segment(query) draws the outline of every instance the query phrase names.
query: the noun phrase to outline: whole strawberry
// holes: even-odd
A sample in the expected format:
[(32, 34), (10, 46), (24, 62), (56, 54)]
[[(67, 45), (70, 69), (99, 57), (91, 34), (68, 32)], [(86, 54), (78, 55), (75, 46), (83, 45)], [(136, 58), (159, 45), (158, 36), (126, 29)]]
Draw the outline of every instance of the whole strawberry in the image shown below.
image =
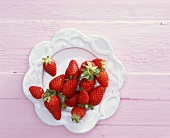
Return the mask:
[(63, 86), (65, 81), (65, 75), (61, 74), (63, 75), (58, 75), (60, 76), (56, 77), (50, 81), (49, 86), (49, 87), (51, 90), (55, 90), (57, 94), (61, 92)]
[(55, 76), (57, 71), (57, 69), (55, 61), (53, 60), (48, 56), (46, 58), (42, 58), (43, 63), (43, 67), (46, 72), (52, 76)]
[(105, 60), (98, 58), (91, 61), (94, 62), (96, 66), (98, 66), (99, 69), (105, 70), (105, 66), (106, 64)]
[(72, 107), (78, 104), (78, 99), (79, 93), (75, 93), (74, 95), (66, 100), (65, 101), (65, 105), (71, 107)]
[(78, 98), (78, 103), (82, 105), (84, 105), (88, 103), (89, 101), (89, 96), (86, 90), (82, 90), (79, 95)]
[(78, 80), (76, 79), (71, 79), (73, 80), (68, 80), (63, 86), (62, 90), (62, 94), (66, 96), (68, 98), (73, 96), (76, 91), (78, 83)]
[(71, 60), (68, 66), (68, 67), (65, 72), (65, 77), (66, 79), (75, 78), (73, 79), (77, 78), (78, 79), (80, 75), (79, 68), (77, 62), (75, 60)]
[(77, 123), (83, 118), (86, 112), (86, 108), (85, 107), (75, 106), (74, 106), (71, 111), (72, 117), (72, 121), (75, 121)]
[(82, 63), (81, 68), (82, 72), (81, 77), (82, 77), (89, 80), (93, 80), (94, 79), (94, 75), (97, 76), (100, 70), (96, 68), (99, 68), (96, 66), (94, 66), (93, 62), (92, 62), (86, 61), (88, 62)]
[(103, 87), (108, 87), (108, 75), (106, 71), (100, 71), (97, 77), (96, 78), (99, 84)]
[(101, 86), (98, 86), (92, 90), (89, 95), (89, 103), (90, 105), (95, 106), (97, 105), (102, 101), (105, 89)]
[(30, 85), (29, 90), (32, 96), (36, 99), (41, 99), (43, 97), (44, 91), (41, 87), (37, 86), (31, 86)]
[(90, 80), (83, 78), (80, 82), (80, 88), (84, 89), (85, 90), (89, 93), (94, 87), (95, 83), (95, 79)]
[(87, 68), (85, 67), (88, 66), (88, 62), (90, 62), (93, 67), (95, 66), (94, 62), (89, 61), (85, 61), (81, 64), (80, 69), (80, 73), (81, 75), (83, 73), (83, 69)]
[(52, 115), (56, 120), (60, 120), (61, 118), (61, 101), (59, 97), (57, 95), (56, 97), (56, 92), (53, 90), (47, 89), (43, 96), (44, 106), (45, 104), (45, 106)]

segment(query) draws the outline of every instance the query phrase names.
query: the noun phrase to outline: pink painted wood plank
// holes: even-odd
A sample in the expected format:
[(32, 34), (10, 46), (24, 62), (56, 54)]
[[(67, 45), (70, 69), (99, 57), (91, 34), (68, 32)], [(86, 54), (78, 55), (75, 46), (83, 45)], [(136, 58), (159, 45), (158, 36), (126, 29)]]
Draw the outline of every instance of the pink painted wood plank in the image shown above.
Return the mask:
[(17, 72), (22, 73), (27, 71), (28, 67), (28, 57), (29, 53), (36, 43), (45, 40), (50, 40), (53, 35), (59, 30), (68, 27), (75, 28), (87, 35), (91, 35), (96, 34), (104, 37), (109, 40), (109, 41), (113, 47), (116, 56), (122, 61), (126, 68), (127, 72), (157, 72), (170, 73), (170, 55), (168, 54), (170, 51), (170, 24), (168, 23), (161, 25), (157, 23), (134, 23), (130, 24), (126, 23), (91, 23), (63, 22), (49, 21), (45, 22), (37, 21), (19, 21), (15, 22), (0, 22), (0, 66), (0, 73), (7, 72)]
[(16, 0), (12, 1), (9, 0), (1, 2), (0, 15), (0, 19), (3, 20), (23, 20), (23, 19), (27, 20), (31, 19), (32, 20), (38, 20), (36, 19), (45, 20), (114, 20), (127, 21), (132, 20), (136, 21), (147, 20), (169, 20), (170, 18), (169, 11), (170, 13), (170, 2), (167, 0), (160, 0), (162, 1), (154, 0), (139, 0), (135, 1), (131, 0), (126, 1), (120, 0), (106, 0), (96, 1), (80, 0), (82, 1), (76, 0), (71, 1), (69, 0), (64, 0), (66, 1), (60, 0), (50, 0), (52, 1), (44, 0), (39, 0), (35, 2), (34, 0), (28, 0), (30, 1), (22, 0)]
[(170, 103), (169, 101), (160, 102), (154, 101), (136, 101), (121, 100), (120, 107), (117, 113), (112, 117), (108, 119), (98, 122), (97, 126), (91, 131), (85, 134), (79, 135), (73, 134), (68, 131), (63, 127), (57, 127), (49, 126), (40, 121), (35, 112), (33, 106), (30, 101), (23, 99), (15, 99), (11, 100), (7, 99), (2, 100), (1, 98), (0, 103), (0, 110), (1, 108), (0, 117), (0, 131), (1, 137), (13, 137), (11, 136), (20, 137), (25, 137), (29, 135), (29, 137), (41, 136), (42, 137), (55, 137), (53, 136), (62, 137), (70, 136), (81, 137), (87, 137), (87, 135), (92, 137), (109, 137), (113, 136), (118, 137), (152, 137), (150, 136), (157, 137), (165, 137), (170, 135), (170, 113), (169, 109)]
[[(170, 76), (152, 75), (127, 75), (127, 77), (124, 85), (120, 92), (122, 100), (147, 100), (168, 101), (170, 100), (170, 86), (169, 84), (170, 80)], [(25, 74), (0, 74), (0, 99), (17, 98), (22, 98), (26, 99), (26, 97), (23, 92), (22, 86), (22, 82), (24, 75)]]
[(0, 129), (0, 133), (2, 137), (7, 138), (15, 137), (20, 138), (35, 138), (39, 137), (44, 138), (51, 137), (49, 138), (54, 138), (58, 137), (62, 138), (66, 138), (70, 137), (79, 138), (96, 137), (101, 138), (109, 138), (113, 137), (120, 138), (152, 138), (150, 137), (159, 138), (168, 138), (170, 134), (170, 127), (168, 126), (114, 126), (110, 125), (110, 126), (97, 125), (92, 131), (82, 134), (74, 134), (70, 132), (69, 132), (63, 127), (51, 127), (51, 126), (40, 128), (32, 129), (30, 128), (25, 130), (25, 128), (9, 128), (8, 130), (6, 129)]

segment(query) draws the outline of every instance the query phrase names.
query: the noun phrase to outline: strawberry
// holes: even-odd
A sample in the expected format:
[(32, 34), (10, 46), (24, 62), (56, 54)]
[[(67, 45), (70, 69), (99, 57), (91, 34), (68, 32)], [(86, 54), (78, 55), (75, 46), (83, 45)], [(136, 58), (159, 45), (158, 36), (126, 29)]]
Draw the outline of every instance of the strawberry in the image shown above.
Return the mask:
[(104, 87), (108, 87), (108, 75), (106, 71), (102, 71), (100, 72), (99, 73), (99, 74), (96, 78), (99, 84)]
[(98, 66), (99, 69), (105, 70), (105, 66), (106, 64), (105, 60), (97, 58), (97, 59), (92, 60), (92, 62), (94, 62), (96, 66)]
[(93, 106), (94, 106), (98, 105), (101, 101), (103, 97), (105, 89), (101, 86), (100, 85), (98, 86), (91, 91), (89, 95), (89, 104)]
[(57, 71), (57, 69), (55, 61), (53, 60), (48, 56), (46, 58), (42, 58), (43, 62), (43, 67), (46, 72), (52, 76), (55, 76)]
[(78, 104), (78, 99), (79, 93), (75, 93), (74, 95), (66, 100), (65, 101), (65, 105), (71, 107), (72, 107)]
[(60, 120), (61, 118), (61, 101), (59, 97), (57, 95), (56, 97), (56, 92), (53, 90), (47, 89), (43, 96), (44, 106), (45, 104), (45, 106), (52, 115), (56, 120)]
[(56, 120), (60, 120), (61, 118), (61, 102), (59, 97), (57, 96), (50, 96), (47, 101), (44, 102), (45, 107), (49, 110), (49, 111)]
[(31, 86), (30, 85), (29, 90), (32, 96), (36, 99), (41, 99), (43, 97), (44, 91), (41, 87), (37, 86)]
[(78, 83), (78, 80), (76, 79), (71, 79), (73, 80), (68, 80), (63, 86), (62, 90), (62, 94), (66, 96), (68, 98), (73, 96), (76, 91)]
[(91, 80), (90, 80), (83, 78), (80, 82), (80, 87), (85, 90), (89, 93), (94, 87), (95, 83), (95, 79)]
[(77, 62), (75, 60), (71, 60), (68, 66), (68, 67), (65, 72), (65, 78), (67, 79), (69, 79), (72, 78), (70, 79), (75, 78), (73, 79), (77, 78), (78, 79), (80, 75), (79, 68)]
[(49, 87), (51, 90), (55, 90), (57, 94), (61, 92), (63, 86), (65, 81), (65, 75), (61, 74), (63, 75), (58, 75), (60, 76), (56, 77), (50, 81), (49, 86)]
[(79, 95), (78, 98), (78, 103), (84, 105), (88, 103), (89, 101), (89, 96), (86, 90), (82, 90)]
[(86, 112), (86, 108), (85, 107), (75, 106), (74, 106), (71, 111), (72, 117), (72, 121), (75, 121), (77, 123), (83, 118)]
[(82, 64), (80, 68), (81, 68), (82, 72), (81, 76), (84, 78), (88, 79), (89, 80), (93, 80), (94, 79), (94, 75), (96, 75), (97, 76), (100, 70), (96, 68), (98, 67), (96, 66), (94, 66), (93, 62), (92, 62), (86, 61), (88, 62), (82, 63)]
[(88, 65), (88, 62), (89, 62), (93, 65), (91, 66), (95, 66), (94, 62), (89, 61), (84, 61), (81, 65), (80, 70), (80, 74), (84, 73), (83, 72), (82, 70), (87, 67), (84, 67)]

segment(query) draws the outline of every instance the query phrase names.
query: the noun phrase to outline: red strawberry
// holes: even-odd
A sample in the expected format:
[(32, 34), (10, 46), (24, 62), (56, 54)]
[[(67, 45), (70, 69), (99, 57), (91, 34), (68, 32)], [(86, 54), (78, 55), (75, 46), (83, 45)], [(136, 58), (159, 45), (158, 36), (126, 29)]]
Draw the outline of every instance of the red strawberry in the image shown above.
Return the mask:
[(94, 106), (98, 105), (101, 101), (103, 97), (105, 89), (104, 91), (104, 88), (102, 86), (98, 86), (90, 92), (89, 97), (89, 104), (93, 106)]
[(95, 83), (95, 79), (91, 80), (90, 80), (83, 78), (80, 82), (80, 87), (87, 91), (89, 93), (94, 87)]
[(44, 91), (41, 87), (37, 86), (30, 86), (29, 89), (30, 92), (33, 97), (37, 99), (41, 99), (43, 97)]
[(94, 62), (88, 61), (84, 61), (81, 65), (80, 69), (80, 73), (81, 75), (83, 71), (81, 71), (87, 67), (84, 66), (88, 66), (88, 63), (86, 62), (91, 62), (92, 66), (95, 66)]
[(60, 120), (61, 118), (61, 102), (59, 97), (57, 96), (50, 96), (47, 101), (44, 102), (45, 107), (49, 110), (49, 111), (56, 120)]
[(66, 106), (72, 107), (78, 104), (78, 99), (79, 93), (75, 93), (74, 95), (66, 100), (65, 101)]
[(104, 87), (108, 87), (108, 75), (106, 71), (102, 71), (100, 72), (99, 73), (99, 74), (96, 78), (99, 84)]
[(91, 62), (87, 61), (87, 62), (82, 63), (81, 68), (82, 72), (81, 76), (86, 79), (91, 80), (95, 79), (94, 78), (94, 74), (95, 75), (97, 76), (100, 70), (96, 68), (98, 67), (96, 66), (95, 66), (93, 62)]
[(80, 75), (79, 68), (77, 62), (75, 60), (71, 60), (67, 69), (66, 68), (65, 77), (66, 79), (75, 78), (73, 79), (77, 78), (78, 79)]
[(83, 118), (86, 112), (86, 108), (85, 107), (75, 106), (74, 106), (71, 111), (72, 117), (72, 121), (75, 121), (77, 123)]
[(99, 69), (101, 69), (105, 70), (105, 66), (106, 64), (105, 60), (97, 58), (97, 59), (92, 60), (92, 62), (94, 62), (96, 66), (98, 66)]
[(86, 90), (82, 90), (79, 95), (78, 98), (78, 103), (84, 105), (88, 103), (89, 101), (89, 96)]
[(57, 69), (55, 61), (53, 60), (48, 56), (46, 57), (48, 58), (42, 58), (43, 62), (43, 67), (46, 72), (52, 76), (55, 76), (57, 71)]
[(55, 90), (57, 94), (61, 92), (63, 86), (65, 81), (65, 75), (58, 75), (60, 76), (56, 77), (50, 81), (49, 86), (49, 87), (51, 90)]
[(68, 98), (73, 96), (76, 91), (78, 83), (78, 80), (76, 79), (71, 79), (73, 80), (68, 80), (63, 86), (62, 90), (62, 94), (66, 96)]

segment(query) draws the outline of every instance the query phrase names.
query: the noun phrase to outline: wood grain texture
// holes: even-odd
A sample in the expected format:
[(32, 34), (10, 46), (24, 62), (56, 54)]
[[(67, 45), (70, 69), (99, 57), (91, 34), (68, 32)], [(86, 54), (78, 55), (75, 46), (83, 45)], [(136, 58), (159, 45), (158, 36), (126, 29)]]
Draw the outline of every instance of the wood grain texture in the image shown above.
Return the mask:
[(108, 39), (112, 46), (115, 52), (115, 55), (122, 61), (126, 68), (127, 72), (152, 72), (157, 73), (161, 72), (166, 73), (170, 73), (170, 55), (168, 54), (170, 51), (170, 24), (168, 23), (161, 25), (158, 23), (152, 23), (148, 24), (138, 23), (129, 24), (125, 23), (88, 23), (66, 22), (61, 22), (51, 21), (47, 22), (27, 21), (20, 22), (0, 22), (0, 37), (1, 35), (0, 44), (0, 66), (0, 73), (8, 72), (7, 73), (13, 72), (24, 73), (28, 70), (28, 57), (29, 53), (35, 44), (44, 40), (50, 40), (53, 35), (59, 30), (63, 28), (75, 28), (87, 35), (92, 35), (94, 34), (102, 36)]
[(114, 137), (123, 138), (147, 138), (152, 138), (150, 137), (159, 138), (168, 138), (168, 137), (170, 134), (170, 130), (169, 126), (124, 126), (102, 125), (98, 125), (91, 131), (84, 134), (74, 134), (70, 132), (68, 132), (65, 128), (61, 127), (58, 126), (57, 128), (52, 126), (45, 126), (45, 124), (41, 124), (39, 125), (44, 127), (42, 128), (38, 128), (40, 127), (33, 129), (31, 128), (26, 130), (21, 127), (20, 128), (12, 129), (13, 128), (4, 129), (0, 128), (0, 134), (3, 134), (0, 136), (4, 136), (4, 138), (11, 138), (11, 136), (15, 136), (18, 138), (35, 138), (39, 137), (44, 138), (50, 137), (51, 138), (57, 138), (55, 137), (66, 138), (70, 137), (79, 138), (86, 138), (91, 137), (108, 138)]
[(26, 20), (30, 19), (37, 20), (37, 19), (44, 20), (116, 20), (127, 21), (131, 20), (135, 21), (148, 20), (170, 20), (170, 14), (169, 16), (170, 8), (169, 10), (170, 5), (170, 1), (166, 0), (160, 0), (162, 1), (154, 0), (130, 0), (126, 1), (120, 0), (103, 0), (97, 1), (79, 0), (71, 0), (73, 1), (68, 0), (62, 1), (64, 0), (49, 0), (51, 1), (43, 0), (34, 1), (16, 0), (9, 0), (1, 2), (0, 15), (0, 19), (3, 20), (15, 20), (26, 19)]
[[(125, 83), (124, 85), (120, 92), (122, 100), (132, 100), (157, 101), (170, 101), (170, 84), (169, 86), (170, 79), (170, 75), (163, 76), (161, 75), (128, 75), (127, 74)], [(14, 99), (12, 98), (19, 99), (26, 99), (26, 97), (23, 92), (22, 85), (22, 81), (25, 74), (21, 74), (15, 73), (13, 74), (0, 74), (0, 99)], [(16, 89), (11, 89), (14, 88)]]
[[(25, 99), (15, 99), (11, 100), (7, 99), (0, 99), (0, 110), (1, 108), (0, 117), (0, 122), (4, 125), (0, 125), (0, 131), (1, 137), (11, 136), (15, 136), (20, 138), (29, 136), (32, 137), (42, 136), (43, 137), (55, 137), (53, 136), (64, 137), (68, 136), (75, 137), (73, 136), (80, 137), (94, 136), (97, 137), (106, 137), (108, 138), (112, 136), (121, 137), (129, 136), (134, 137), (138, 136), (141, 137), (147, 136), (147, 137), (151, 136), (156, 137), (166, 136), (170, 134), (169, 128), (170, 124), (170, 113), (168, 109), (170, 105), (170, 102), (164, 101), (165, 102), (149, 101), (145, 102), (141, 101), (121, 100), (120, 107), (115, 115), (109, 119), (98, 122), (95, 128), (89, 132), (81, 135), (73, 134), (67, 130), (63, 127), (49, 126), (45, 124), (39, 119), (34, 110), (34, 107), (29, 100)], [(16, 113), (14, 114), (11, 117), (11, 113)]]
[[(0, 0), (0, 90), (0, 137), (5, 138), (24, 138), (28, 137), (35, 138), (39, 137), (44, 138), (50, 137), (68, 138), (68, 137), (75, 138), (79, 137), (84, 138), (90, 137), (107, 138), (115, 137), (116, 138), (169, 138), (170, 136), (170, 86), (170, 34), (170, 0), (129, 0), (125, 1), (121, 0), (103, 0), (97, 1), (81, 0), (49, 0), (51, 1), (43, 0), (30, 1), (22, 0)], [(65, 28), (74, 28), (79, 30), (86, 35), (99, 35), (105, 37), (111, 44), (117, 57), (123, 62), (127, 72), (127, 78), (123, 88), (121, 90), (121, 99), (120, 106), (116, 114), (107, 120), (99, 121), (92, 131), (84, 134), (74, 134), (65, 129), (63, 126), (56, 127), (47, 125), (42, 122), (35, 113), (33, 104), (25, 97), (22, 88), (22, 81), (25, 73), (28, 69), (28, 59), (29, 53), (36, 43), (41, 41), (48, 40), (59, 30)]]

